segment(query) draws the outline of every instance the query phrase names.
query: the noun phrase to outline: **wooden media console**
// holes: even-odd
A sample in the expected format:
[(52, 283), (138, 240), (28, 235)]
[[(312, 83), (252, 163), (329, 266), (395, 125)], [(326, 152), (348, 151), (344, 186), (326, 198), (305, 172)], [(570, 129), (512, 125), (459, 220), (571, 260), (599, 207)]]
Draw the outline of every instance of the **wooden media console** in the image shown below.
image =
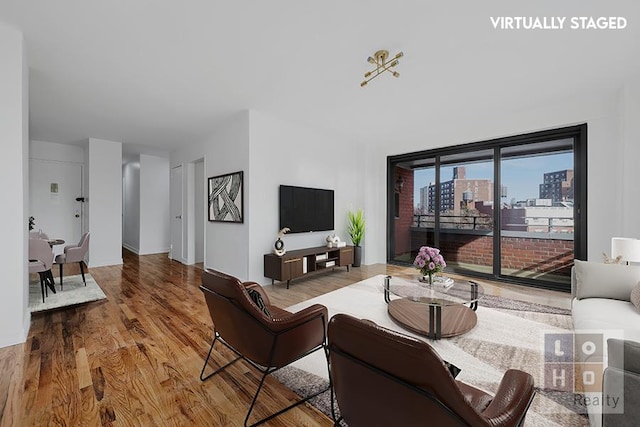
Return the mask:
[(320, 246), (318, 247), (294, 250), (286, 252), (283, 256), (278, 256), (272, 253), (264, 255), (264, 276), (272, 279), (272, 285), (276, 280), (281, 281), (287, 281), (287, 288), (289, 288), (290, 280), (315, 272), (346, 266), (348, 272), (354, 261), (354, 255), (353, 246), (347, 246), (339, 248), (330, 248), (326, 246)]

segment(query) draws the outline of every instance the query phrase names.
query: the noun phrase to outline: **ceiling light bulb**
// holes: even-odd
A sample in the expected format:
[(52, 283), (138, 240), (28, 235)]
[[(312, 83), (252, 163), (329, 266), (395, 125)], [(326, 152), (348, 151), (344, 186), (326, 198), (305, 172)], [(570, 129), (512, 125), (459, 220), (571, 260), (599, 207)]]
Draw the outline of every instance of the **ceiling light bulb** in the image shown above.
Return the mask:
[(397, 78), (398, 76), (399, 78), (399, 73), (394, 71), (393, 74), (393, 76)]
[(363, 81), (361, 84), (361, 88), (362, 87), (366, 86), (368, 82), (367, 81)]
[(365, 79), (366, 78), (367, 78), (373, 73), (370, 71), (364, 74)]
[(404, 56), (403, 52), (398, 52), (400, 53), (396, 54), (395, 58), (398, 59), (396, 58), (400, 58)]
[(376, 63), (375, 59), (370, 56), (367, 59), (368, 62), (372, 64), (376, 64)]
[(397, 65), (398, 65), (399, 62), (396, 60), (395, 60), (389, 64), (389, 67), (393, 67)]

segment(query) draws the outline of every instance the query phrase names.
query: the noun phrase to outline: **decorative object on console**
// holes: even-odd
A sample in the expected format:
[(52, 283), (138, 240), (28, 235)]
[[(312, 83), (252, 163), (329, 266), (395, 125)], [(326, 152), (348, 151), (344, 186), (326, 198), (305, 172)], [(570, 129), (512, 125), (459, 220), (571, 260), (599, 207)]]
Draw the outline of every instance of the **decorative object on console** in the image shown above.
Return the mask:
[(621, 256), (621, 260), (627, 264), (634, 262), (640, 262), (640, 239), (617, 237), (611, 238), (611, 257), (614, 258)]
[(346, 242), (341, 241), (340, 237), (334, 234), (331, 234), (326, 237), (327, 247), (332, 248), (337, 248), (344, 247), (346, 246)]
[(415, 259), (413, 264), (421, 273), (423, 277), (422, 281), (433, 285), (433, 275), (442, 271), (446, 267), (446, 263), (439, 249), (426, 246), (420, 247), (420, 249)]
[(243, 171), (232, 173), (208, 178), (208, 188), (209, 192), (208, 205), (208, 221), (243, 223)]
[(35, 218), (32, 216), (31, 215), (28, 219), (29, 231), (32, 231), (34, 229), (35, 225)]
[(389, 56), (389, 52), (386, 50), (379, 50), (374, 53), (373, 57), (369, 56), (367, 59), (368, 62), (376, 66), (376, 70), (369, 71), (364, 74), (365, 80), (360, 84), (362, 88), (367, 85), (369, 81), (370, 81), (386, 71), (390, 73), (395, 77), (399, 77), (399, 73), (391, 69), (399, 64), (398, 59), (404, 56), (403, 52), (397, 53), (393, 59), (389, 63), (387, 60)]
[(284, 248), (284, 242), (282, 239), (286, 233), (290, 231), (291, 230), (287, 227), (283, 227), (278, 233), (278, 237), (274, 245), (274, 249), (273, 253), (279, 256), (283, 256), (286, 252)]
[(354, 258), (353, 267), (359, 267), (361, 263), (362, 249), (360, 245), (365, 231), (365, 221), (362, 209), (360, 208), (355, 213), (351, 211), (348, 212), (348, 232), (354, 245)]

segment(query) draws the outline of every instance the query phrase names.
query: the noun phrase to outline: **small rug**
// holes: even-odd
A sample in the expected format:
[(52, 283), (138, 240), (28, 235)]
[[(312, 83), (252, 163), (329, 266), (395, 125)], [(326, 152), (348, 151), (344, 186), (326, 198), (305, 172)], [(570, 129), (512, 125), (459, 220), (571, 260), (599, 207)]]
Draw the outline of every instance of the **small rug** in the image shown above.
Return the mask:
[(60, 290), (59, 277), (55, 278), (56, 295), (49, 289), (47, 289), (48, 294), (43, 304), (39, 278), (31, 281), (29, 287), (29, 309), (31, 313), (39, 312), (100, 300), (107, 297), (90, 274), (85, 274), (86, 284), (85, 288), (81, 275), (64, 276), (63, 281), (64, 290)]
[[(585, 407), (577, 404), (573, 394), (555, 392), (544, 389), (544, 333), (571, 333), (572, 323), (569, 310), (490, 296), (481, 299), (477, 310), (478, 324), (472, 331), (457, 337), (435, 341), (413, 334), (399, 326), (389, 317), (382, 293), (382, 284), (384, 276), (380, 275), (292, 306), (287, 309), (295, 312), (316, 303), (323, 304), (328, 308), (329, 316), (339, 313), (346, 313), (357, 317), (371, 320), (382, 326), (426, 341), (436, 349), (442, 358), (463, 369), (457, 379), (488, 392), (494, 394), (505, 371), (510, 368), (520, 369), (529, 373), (534, 377), (537, 393), (527, 415), (525, 426), (588, 426)], [(326, 361), (321, 351), (302, 359), (273, 375), (284, 384), (302, 396), (307, 395), (309, 390), (328, 384)], [(330, 393), (326, 392), (310, 402), (327, 415), (331, 416)]]

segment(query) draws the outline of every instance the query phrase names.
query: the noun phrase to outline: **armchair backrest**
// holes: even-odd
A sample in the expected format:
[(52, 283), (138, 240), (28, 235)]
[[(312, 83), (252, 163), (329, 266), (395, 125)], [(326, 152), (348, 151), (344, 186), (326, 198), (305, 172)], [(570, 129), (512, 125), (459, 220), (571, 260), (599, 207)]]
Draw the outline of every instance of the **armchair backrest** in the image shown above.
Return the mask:
[(431, 346), (426, 343), (379, 326), (372, 322), (358, 319), (344, 314), (337, 314), (329, 321), (328, 334), (332, 378), (337, 400), (342, 415), (349, 425), (359, 426), (376, 425), (436, 425), (440, 426), (487, 425), (468, 403), (443, 361)]
[(52, 268), (53, 263), (54, 255), (52, 250), (50, 246), (47, 241), (42, 239), (36, 238), (29, 238), (29, 260), (37, 260), (43, 263), (45, 267), (43, 271), (46, 271)]
[(202, 274), (202, 289), (216, 331), (231, 346), (246, 357), (263, 366), (269, 366), (271, 351), (276, 336), (269, 329), (265, 315), (252, 301), (243, 284), (237, 278), (215, 270), (207, 269)]

